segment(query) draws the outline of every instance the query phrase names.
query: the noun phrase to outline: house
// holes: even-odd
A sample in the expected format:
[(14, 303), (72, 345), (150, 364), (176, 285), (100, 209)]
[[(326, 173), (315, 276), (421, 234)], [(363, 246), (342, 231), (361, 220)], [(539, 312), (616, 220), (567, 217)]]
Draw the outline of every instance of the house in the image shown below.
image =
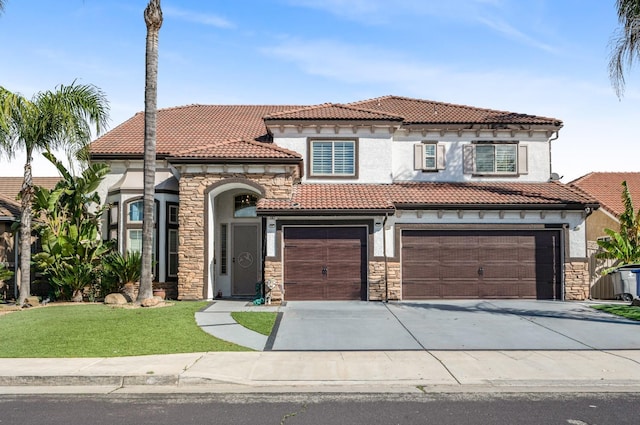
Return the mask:
[(612, 284), (609, 276), (603, 276), (602, 272), (611, 266), (614, 262), (595, 258), (599, 249), (597, 241), (608, 237), (604, 230), (608, 228), (619, 232), (619, 218), (625, 209), (622, 199), (622, 182), (626, 181), (636, 212), (640, 206), (640, 172), (591, 172), (569, 183), (573, 187), (577, 188), (589, 196), (597, 200), (601, 207), (587, 218), (586, 225), (587, 250), (590, 261), (590, 277), (591, 297), (601, 299), (611, 299), (615, 298)]
[[(15, 266), (17, 257), (15, 247), (18, 246), (18, 239), (14, 234), (11, 229), (14, 223), (19, 220), (21, 213), (21, 208), (20, 203), (17, 199), (19, 193), (22, 187), (23, 177), (0, 177), (0, 262), (6, 265), (11, 271), (15, 271)], [(51, 189), (59, 181), (60, 177), (33, 177), (33, 184)], [(15, 289), (14, 284), (14, 278), (9, 283), (9, 287), (4, 289), (9, 296), (13, 297)], [(31, 289), (36, 293), (40, 287), (35, 287)]]
[[(410, 300), (436, 298), (498, 298), (585, 299), (589, 288), (584, 220), (598, 205), (594, 199), (555, 180), (551, 169), (550, 148), (563, 124), (559, 119), (395, 96), (387, 96), (347, 104), (295, 105), (192, 105), (158, 110), (156, 194), (155, 279), (173, 288), (179, 300), (255, 296), (257, 283), (265, 282), (272, 287), (273, 300)], [(91, 160), (110, 163), (111, 171), (98, 192), (112, 207), (105, 219), (104, 238), (117, 239), (120, 251), (141, 249), (144, 113), (139, 113), (91, 143)]]

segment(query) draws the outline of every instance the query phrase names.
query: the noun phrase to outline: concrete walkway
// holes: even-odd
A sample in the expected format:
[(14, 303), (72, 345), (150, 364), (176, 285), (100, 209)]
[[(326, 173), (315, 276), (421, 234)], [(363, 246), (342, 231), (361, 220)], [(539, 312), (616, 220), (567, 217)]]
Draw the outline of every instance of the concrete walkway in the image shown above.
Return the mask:
[(0, 394), (28, 393), (197, 392), (453, 392), (457, 391), (472, 392), (498, 391), (513, 392), (640, 392), (640, 350), (610, 351), (576, 351), (433, 351), (315, 352), (225, 352), (113, 358), (50, 359), (3, 359), (0, 363)]
[[(489, 391), (564, 392), (598, 392), (609, 391), (640, 392), (640, 350), (620, 350), (592, 349), (538, 350), (477, 350), (405, 349), (366, 351), (265, 351), (198, 353), (111, 358), (48, 359), (0, 359), (0, 394), (41, 393), (95, 393), (182, 392), (355, 392), (485, 392)], [(268, 343), (267, 338), (240, 327), (230, 317), (231, 311), (274, 311), (290, 315), (290, 307), (252, 306), (245, 302), (218, 301), (196, 315), (196, 320), (206, 331), (224, 339), (261, 351)], [(365, 309), (375, 304), (363, 303)], [(509, 315), (508, 320), (519, 320)]]

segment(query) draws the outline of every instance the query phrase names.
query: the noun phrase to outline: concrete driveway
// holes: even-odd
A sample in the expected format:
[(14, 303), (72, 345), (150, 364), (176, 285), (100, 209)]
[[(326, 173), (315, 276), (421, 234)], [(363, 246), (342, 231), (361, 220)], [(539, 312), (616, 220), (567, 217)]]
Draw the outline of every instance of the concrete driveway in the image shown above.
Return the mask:
[(640, 323), (597, 311), (580, 302), (539, 301), (531, 300), (457, 300), (453, 301), (426, 301), (391, 303), (350, 301), (288, 302), (277, 325), (277, 330), (267, 344), (266, 350), (282, 351), (423, 350), (595, 350), (640, 349)]

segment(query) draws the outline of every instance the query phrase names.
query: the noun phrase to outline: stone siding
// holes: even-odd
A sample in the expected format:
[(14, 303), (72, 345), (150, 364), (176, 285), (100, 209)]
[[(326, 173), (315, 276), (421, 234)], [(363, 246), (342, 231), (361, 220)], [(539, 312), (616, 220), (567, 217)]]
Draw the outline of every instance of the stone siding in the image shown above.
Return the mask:
[(179, 261), (178, 284), (178, 300), (199, 300), (204, 298), (206, 258), (205, 259), (206, 227), (207, 217), (205, 211), (205, 200), (207, 189), (212, 185), (227, 179), (239, 179), (248, 180), (261, 186), (264, 190), (266, 198), (285, 199), (290, 198), (294, 181), (296, 177), (293, 173), (287, 175), (279, 174), (202, 174), (184, 173), (180, 179), (179, 237), (179, 244), (178, 257)]
[[(282, 269), (282, 263), (274, 261), (265, 261), (264, 270), (265, 282), (271, 282), (275, 285), (271, 291), (271, 303), (274, 304), (279, 305), (283, 302), (284, 298), (284, 293)], [(266, 287), (265, 290), (269, 290)]]
[[(368, 269), (369, 291), (369, 301), (381, 301), (385, 300), (385, 261), (370, 261)], [(387, 283), (386, 287), (388, 294), (389, 300), (400, 300), (401, 291), (400, 274), (400, 264), (397, 262), (387, 262)]]
[(588, 261), (573, 261), (565, 263), (565, 271), (564, 275), (565, 281), (565, 300), (586, 300), (589, 296), (589, 291), (590, 283)]

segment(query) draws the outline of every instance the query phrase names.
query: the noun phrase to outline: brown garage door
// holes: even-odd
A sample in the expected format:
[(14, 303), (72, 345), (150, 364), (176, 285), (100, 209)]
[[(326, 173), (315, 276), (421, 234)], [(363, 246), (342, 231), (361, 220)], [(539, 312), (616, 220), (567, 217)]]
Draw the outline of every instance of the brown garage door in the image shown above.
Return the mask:
[(284, 227), (284, 279), (286, 300), (366, 300), (366, 228), (362, 227)]
[(519, 298), (560, 299), (560, 258), (559, 231), (438, 231), (404, 230), (402, 234), (402, 299), (457, 298)]

